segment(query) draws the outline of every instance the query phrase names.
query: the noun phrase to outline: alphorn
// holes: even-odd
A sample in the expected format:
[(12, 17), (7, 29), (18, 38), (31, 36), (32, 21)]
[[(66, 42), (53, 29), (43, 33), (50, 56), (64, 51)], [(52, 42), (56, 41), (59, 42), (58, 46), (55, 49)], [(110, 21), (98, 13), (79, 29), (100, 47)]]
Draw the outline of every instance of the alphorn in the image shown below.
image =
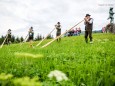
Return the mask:
[(28, 34), (29, 35), (28, 33), (23, 42), (26, 42), (28, 38)]
[(39, 42), (36, 46), (38, 46), (50, 35), (55, 29), (55, 27), (46, 37)]
[(3, 42), (0, 47), (1, 48), (2, 48), (8, 36), (8, 34), (7, 34)]
[(82, 21), (81, 21), (68, 30), (62, 34), (51, 41), (41, 47), (42, 48), (43, 48), (49, 45), (57, 39), (64, 35), (64, 34), (68, 32), (75, 27), (84, 21), (83, 19)]
[(28, 33), (23, 42), (20, 42), (20, 46), (27, 41), (28, 37), (29, 34)]

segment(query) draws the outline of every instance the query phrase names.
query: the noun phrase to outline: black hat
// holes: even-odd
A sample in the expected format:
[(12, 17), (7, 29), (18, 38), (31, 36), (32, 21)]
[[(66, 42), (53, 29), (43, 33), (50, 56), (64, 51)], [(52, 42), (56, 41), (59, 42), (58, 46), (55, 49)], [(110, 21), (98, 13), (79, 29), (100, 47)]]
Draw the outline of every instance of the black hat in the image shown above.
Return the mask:
[(112, 8), (114, 7), (110, 7), (110, 10), (114, 9)]
[(86, 18), (87, 16), (91, 16), (92, 15), (86, 14)]
[(11, 31), (11, 29), (7, 30), (10, 31)]
[(60, 24), (60, 22), (56, 23), (59, 24)]
[(30, 28), (33, 29), (33, 27)]

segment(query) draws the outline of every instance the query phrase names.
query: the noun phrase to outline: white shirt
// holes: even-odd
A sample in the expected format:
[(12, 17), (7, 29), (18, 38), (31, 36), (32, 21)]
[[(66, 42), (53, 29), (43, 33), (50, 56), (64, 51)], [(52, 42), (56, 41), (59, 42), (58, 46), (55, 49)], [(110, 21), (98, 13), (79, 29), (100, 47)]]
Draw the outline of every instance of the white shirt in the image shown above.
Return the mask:
[(89, 24), (92, 24), (93, 23), (93, 19), (90, 19)]

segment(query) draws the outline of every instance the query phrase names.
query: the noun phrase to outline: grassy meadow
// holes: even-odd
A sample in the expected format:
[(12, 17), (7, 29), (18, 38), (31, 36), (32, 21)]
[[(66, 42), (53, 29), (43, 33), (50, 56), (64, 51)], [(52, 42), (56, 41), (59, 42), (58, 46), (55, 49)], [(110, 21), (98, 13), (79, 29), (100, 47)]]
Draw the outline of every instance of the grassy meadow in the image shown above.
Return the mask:
[[(29, 43), (11, 44), (10, 46), (4, 45), (0, 50), (0, 86), (115, 86), (115, 35), (111, 34), (103, 34), (99, 33), (101, 34), (93, 34), (93, 44), (88, 43), (88, 44), (85, 43), (83, 35), (79, 36), (67, 37), (62, 38), (60, 42), (55, 41), (50, 45), (44, 48), (40, 47), (45, 44), (51, 40), (45, 40), (40, 46), (32, 48), (29, 47)], [(58, 82), (54, 79), (50, 80), (47, 75), (54, 70), (59, 70), (66, 74), (69, 80), (68, 81), (64, 81)], [(38, 41), (33, 43), (34, 47), (38, 43)]]

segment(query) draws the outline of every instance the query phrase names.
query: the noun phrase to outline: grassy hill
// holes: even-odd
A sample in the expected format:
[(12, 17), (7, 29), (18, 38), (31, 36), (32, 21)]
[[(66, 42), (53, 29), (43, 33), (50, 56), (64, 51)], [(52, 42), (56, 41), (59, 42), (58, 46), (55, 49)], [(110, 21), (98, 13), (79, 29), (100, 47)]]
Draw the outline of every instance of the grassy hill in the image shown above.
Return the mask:
[[(79, 36), (69, 37), (62, 38), (61, 42), (56, 42), (58, 41), (53, 42), (52, 44), (45, 48), (41, 48), (41, 46), (45, 44), (51, 40), (47, 40), (42, 43), (39, 47), (31, 48), (29, 47), (29, 43), (17, 44), (13, 44), (9, 46), (3, 46), (3, 47), (0, 51), (0, 73), (1, 73), (5, 73), (6, 75), (5, 76), (1, 78), (1, 74), (0, 77), (0, 84), (4, 84), (7, 86), (11, 84), (12, 82), (12, 86), (13, 86), (14, 79), (16, 79), (29, 76), (28, 77), (31, 79), (35, 77), (39, 78), (39, 83), (40, 83), (44, 86), (115, 86), (115, 35), (111, 34), (93, 34), (94, 43), (92, 44), (88, 43), (88, 44), (85, 43), (84, 38), (83, 36)], [(65, 73), (69, 79), (70, 80), (66, 81), (56, 82), (56, 80), (55, 79), (51, 80), (47, 77), (50, 71), (54, 71), (52, 70), (59, 70)], [(7, 79), (3, 80), (1, 79), (8, 75), (7, 74), (11, 74), (14, 76), (10, 79), (10, 84)], [(34, 46), (35, 45), (39, 42), (34, 42)], [(27, 86), (36, 86), (34, 85), (24, 85)], [(22, 85), (14, 85), (17, 86), (24, 86)], [(24, 82), (23, 79), (22, 82)]]

